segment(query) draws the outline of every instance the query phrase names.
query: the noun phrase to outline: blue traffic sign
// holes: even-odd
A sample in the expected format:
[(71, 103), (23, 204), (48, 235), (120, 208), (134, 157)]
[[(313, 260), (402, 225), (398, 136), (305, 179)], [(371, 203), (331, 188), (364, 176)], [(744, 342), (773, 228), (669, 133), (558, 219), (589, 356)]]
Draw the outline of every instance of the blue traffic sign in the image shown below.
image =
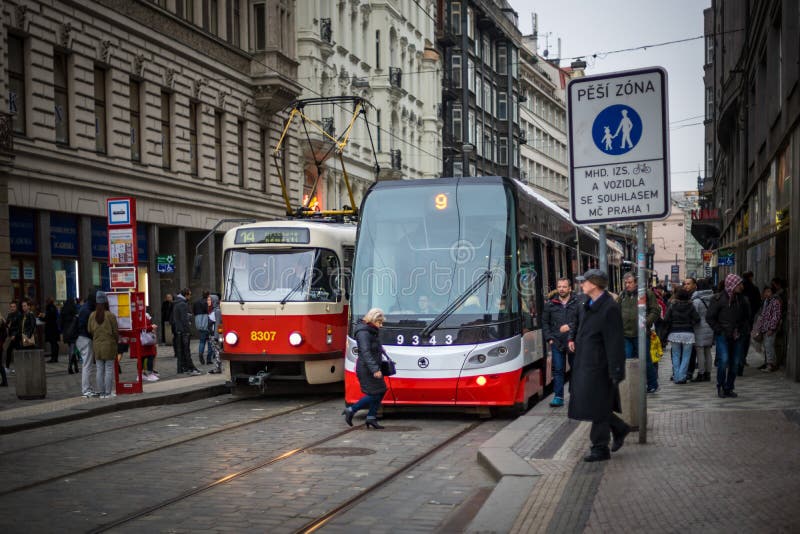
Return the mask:
[(634, 109), (627, 105), (617, 104), (606, 107), (595, 118), (592, 128), (592, 138), (597, 148), (606, 155), (622, 155), (633, 149), (641, 139), (643, 129), (641, 117)]

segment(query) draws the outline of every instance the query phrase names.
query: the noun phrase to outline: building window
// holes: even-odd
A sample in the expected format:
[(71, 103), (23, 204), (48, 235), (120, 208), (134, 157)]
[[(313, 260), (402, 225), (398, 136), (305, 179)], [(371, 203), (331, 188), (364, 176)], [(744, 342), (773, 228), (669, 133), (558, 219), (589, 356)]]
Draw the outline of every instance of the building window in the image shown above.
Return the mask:
[(22, 38), (12, 35), (8, 35), (8, 78), (9, 82), (8, 103), (8, 111), (12, 116), (12, 127), (14, 133), (25, 134), (25, 124), (26, 120), (25, 105), (26, 98), (24, 42)]
[(468, 58), (468, 62), (467, 66), (468, 72), (468, 87), (470, 91), (475, 92), (475, 66), (472, 58)]
[(505, 44), (501, 45), (498, 45), (496, 49), (497, 51), (497, 72), (500, 74), (507, 74), (507, 48)]
[(260, 150), (261, 178), (261, 189), (263, 192), (268, 193), (268, 176), (267, 153), (269, 149), (269, 136), (267, 128), (261, 128), (260, 133)]
[(140, 82), (134, 80), (130, 80), (129, 87), (130, 131), (130, 145), (131, 149), (130, 156), (132, 161), (141, 162), (140, 116), (140, 101), (141, 95), (140, 86)]
[(714, 166), (714, 152), (712, 143), (706, 143), (706, 167), (705, 174), (706, 178), (713, 176)]
[[(184, 5), (184, 0), (175, 0), (175, 12), (177, 16), (181, 18), (185, 18)], [(189, 0), (187, 1), (191, 4), (194, 0)]]
[(254, 45), (256, 50), (263, 50), (266, 48), (265, 5), (264, 3), (258, 3), (253, 5), (253, 13), (255, 34)]
[(475, 114), (471, 109), (468, 114), (468, 129), (469, 131), (468, 142), (474, 146), (475, 143), (476, 127), (477, 126), (475, 118)]
[(705, 120), (712, 120), (714, 115), (714, 110), (713, 87), (706, 87), (706, 95), (705, 93), (706, 101), (706, 113)]
[(190, 152), (190, 171), (191, 175), (196, 176), (198, 175), (198, 156), (200, 148), (198, 138), (200, 111), (200, 104), (197, 102), (190, 102), (189, 107), (189, 130), (190, 144), (189, 148)]
[(185, 0), (185, 19), (194, 25), (194, 0)]
[(461, 54), (453, 54), (451, 59), (452, 63), (452, 77), (453, 87), (457, 88), (461, 88), (461, 77), (462, 75), (461, 70), (462, 66), (461, 61)]
[(453, 176), (456, 177), (461, 177), (463, 174), (463, 162), (461, 161), (455, 161), (453, 164)]
[(223, 158), (222, 141), (223, 119), (223, 113), (215, 110), (214, 135), (215, 159), (215, 177), (219, 182), (223, 182)]
[(459, 103), (454, 105), (452, 111), (452, 134), (455, 141), (462, 142), (462, 113), (461, 104)]
[(54, 101), (55, 123), (56, 142), (60, 144), (69, 144), (69, 108), (67, 82), (68, 76), (68, 56), (64, 53), (54, 52)]
[(705, 62), (707, 66), (713, 62), (714, 54), (714, 35), (709, 35), (705, 37), (706, 45), (706, 60)]
[(375, 69), (381, 69), (381, 64), (380, 60), (381, 56), (381, 39), (380, 30), (376, 30), (375, 35)]
[(519, 53), (517, 49), (512, 47), (511, 50), (511, 64), (512, 76), (514, 79), (518, 79), (519, 69), (519, 62), (518, 55)]
[(238, 170), (239, 186), (244, 188), (245, 178), (245, 149), (246, 145), (244, 120), (239, 120), (237, 125), (238, 135)]
[(95, 144), (97, 153), (107, 153), (107, 143), (106, 138), (107, 134), (106, 111), (106, 70), (99, 68), (94, 68), (94, 94)]
[(497, 105), (497, 118), (501, 120), (507, 120), (507, 92), (498, 92)]
[(289, 176), (290, 168), (290, 152), (291, 140), (288, 134), (284, 139), (281, 152), (281, 171), (288, 189)]
[(453, 34), (457, 35), (461, 35), (461, 1), (453, 1), (451, 5), (451, 29)]
[(161, 131), (162, 153), (162, 169), (171, 169), (171, 98), (170, 94), (166, 92), (161, 92)]
[(468, 5), (466, 15), (467, 13), (467, 20), (466, 20), (468, 39), (474, 39), (475, 29), (474, 31), (475, 20), (473, 8)]

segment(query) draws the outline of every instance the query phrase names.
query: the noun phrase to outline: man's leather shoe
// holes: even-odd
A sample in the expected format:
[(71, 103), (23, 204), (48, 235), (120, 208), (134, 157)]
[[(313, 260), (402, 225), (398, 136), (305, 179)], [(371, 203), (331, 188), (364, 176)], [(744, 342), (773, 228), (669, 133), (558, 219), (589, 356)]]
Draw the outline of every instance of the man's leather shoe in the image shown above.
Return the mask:
[(586, 462), (606, 461), (610, 459), (610, 452), (607, 451), (603, 453), (595, 451), (592, 451), (582, 459)]
[(617, 452), (624, 444), (625, 439), (631, 430), (629, 425), (624, 432), (619, 436), (614, 436), (611, 448), (611, 452)]

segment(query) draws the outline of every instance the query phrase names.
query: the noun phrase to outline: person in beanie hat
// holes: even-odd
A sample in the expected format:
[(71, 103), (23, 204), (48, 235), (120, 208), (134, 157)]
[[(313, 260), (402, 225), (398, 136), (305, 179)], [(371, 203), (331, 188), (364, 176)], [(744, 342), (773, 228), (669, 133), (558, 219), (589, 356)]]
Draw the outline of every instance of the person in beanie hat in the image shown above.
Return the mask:
[(718, 293), (713, 297), (706, 316), (706, 321), (715, 334), (717, 362), (717, 392), (719, 397), (737, 397), (734, 387), (738, 366), (743, 357), (742, 353), (744, 346), (743, 339), (750, 333), (750, 310), (748, 300), (742, 295), (743, 287), (743, 279), (735, 273), (729, 273), (724, 280), (724, 290)]
[(97, 308), (91, 314), (88, 320), (88, 330), (92, 338), (92, 345), (97, 367), (96, 384), (102, 400), (111, 397), (114, 389), (114, 367), (117, 361), (118, 347), (118, 330), (117, 319), (108, 309), (108, 299), (106, 293), (102, 291), (97, 291), (95, 299)]

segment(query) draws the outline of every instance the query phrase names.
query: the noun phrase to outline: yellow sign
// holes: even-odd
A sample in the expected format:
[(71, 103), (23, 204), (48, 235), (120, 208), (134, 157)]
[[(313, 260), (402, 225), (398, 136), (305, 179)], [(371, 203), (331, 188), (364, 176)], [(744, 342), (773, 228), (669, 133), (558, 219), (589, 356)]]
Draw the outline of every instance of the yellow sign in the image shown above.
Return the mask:
[(56, 301), (63, 302), (67, 300), (67, 291), (66, 270), (55, 270), (56, 286)]
[(251, 341), (275, 341), (276, 331), (251, 331), (250, 336)]
[(448, 198), (446, 194), (442, 193), (435, 196), (435, 206), (437, 210), (445, 210), (448, 205)]

